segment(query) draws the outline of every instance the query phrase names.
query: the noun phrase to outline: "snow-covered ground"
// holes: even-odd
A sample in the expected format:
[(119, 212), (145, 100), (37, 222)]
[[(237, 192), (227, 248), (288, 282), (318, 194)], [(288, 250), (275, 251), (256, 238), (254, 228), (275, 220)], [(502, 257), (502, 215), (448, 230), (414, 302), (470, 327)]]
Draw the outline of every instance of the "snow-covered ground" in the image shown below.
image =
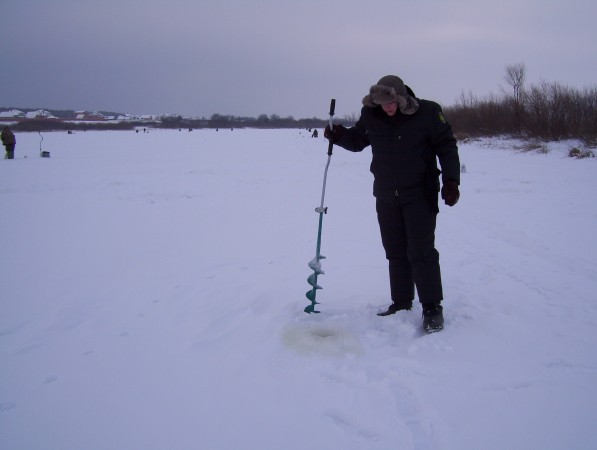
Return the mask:
[(437, 236), (444, 280), (446, 329), (438, 334), (422, 335), (420, 307), (381, 319), (375, 312), (389, 304), (387, 270), (377, 227), (369, 170), (370, 150), (355, 155), (336, 147), (329, 169), (322, 243), (324, 275), (319, 277), (319, 315), (305, 315), (308, 266), (315, 254), (318, 214), (327, 143), (298, 130), (237, 130), (153, 131), (149, 133), (117, 132), (44, 133), (42, 147), (52, 158), (41, 159), (38, 133), (17, 133), (16, 160), (0, 160), (0, 448), (4, 450), (247, 449), (295, 450), (366, 449), (592, 449), (597, 447), (597, 235), (597, 159), (568, 159), (566, 143), (552, 144), (549, 155), (513, 151), (514, 141), (484, 140), (460, 144), (461, 159), (468, 171), (462, 175), (461, 200), (454, 208), (441, 207)]

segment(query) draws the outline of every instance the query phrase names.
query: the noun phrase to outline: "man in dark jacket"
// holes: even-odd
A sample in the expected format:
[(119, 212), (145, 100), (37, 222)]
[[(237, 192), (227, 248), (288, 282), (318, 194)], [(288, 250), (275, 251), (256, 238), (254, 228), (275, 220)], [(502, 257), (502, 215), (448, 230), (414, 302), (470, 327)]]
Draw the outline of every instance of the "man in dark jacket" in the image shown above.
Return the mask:
[(7, 125), (3, 130), (0, 136), (2, 143), (5, 147), (6, 151), (5, 159), (14, 159), (14, 149), (16, 144), (16, 140), (14, 135)]
[[(355, 126), (348, 128), (338, 125), (326, 128), (324, 136), (336, 144), (350, 151), (358, 152), (370, 145), (372, 149), (372, 161), (370, 169), (374, 176), (373, 194), (376, 198), (376, 206), (382, 241), (389, 264), (389, 272), (392, 303), (386, 311), (380, 312), (379, 316), (387, 316), (402, 310), (411, 310), (416, 288), (423, 310), (423, 325), (426, 332), (443, 330), (443, 295), (438, 252), (435, 247), (436, 216), (438, 212), (439, 174), (442, 179), (441, 195), (447, 205), (452, 206), (459, 200), (460, 166), (457, 145), (450, 126), (445, 119), (440, 106), (432, 101), (418, 99), (398, 76), (389, 75), (381, 78), (364, 99), (360, 117)], [(438, 171), (438, 158), (442, 171)]]

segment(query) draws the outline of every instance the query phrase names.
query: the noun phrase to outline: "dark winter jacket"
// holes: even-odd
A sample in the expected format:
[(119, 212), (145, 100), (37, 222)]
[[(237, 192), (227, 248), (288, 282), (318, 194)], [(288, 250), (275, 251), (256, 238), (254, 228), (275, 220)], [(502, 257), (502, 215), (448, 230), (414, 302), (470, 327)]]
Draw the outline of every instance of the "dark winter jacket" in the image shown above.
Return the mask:
[(2, 132), (0, 136), (1, 136), (2, 144), (7, 147), (13, 146), (16, 144), (16, 140), (14, 135), (11, 130), (7, 127), (5, 127)]
[[(380, 106), (364, 106), (361, 111), (361, 116), (354, 127), (348, 129), (340, 135), (336, 144), (350, 151), (359, 152), (371, 144), (372, 152), (372, 160), (370, 169), (374, 176), (373, 194), (379, 199), (389, 199), (413, 189), (423, 188), (433, 210), (438, 211), (439, 173), (444, 181), (449, 180), (460, 182), (460, 167), (457, 144), (450, 125), (446, 122), (440, 106), (435, 102), (418, 99), (419, 107), (415, 113), (410, 115), (403, 114), (399, 111), (392, 117), (387, 115)], [(443, 172), (438, 171), (437, 158), (440, 163)]]

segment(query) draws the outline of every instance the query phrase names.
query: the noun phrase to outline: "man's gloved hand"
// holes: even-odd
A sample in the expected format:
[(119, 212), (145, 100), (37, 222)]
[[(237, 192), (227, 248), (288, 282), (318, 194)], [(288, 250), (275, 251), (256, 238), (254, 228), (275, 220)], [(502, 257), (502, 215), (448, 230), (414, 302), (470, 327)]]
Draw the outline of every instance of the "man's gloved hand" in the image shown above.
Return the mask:
[(344, 126), (340, 125), (333, 125), (333, 127), (330, 131), (329, 123), (325, 128), (324, 133), (324, 137), (333, 143), (337, 142), (339, 140), (346, 129)]
[(443, 185), (441, 191), (441, 196), (447, 206), (453, 206), (458, 202), (460, 194), (458, 187), (458, 183), (454, 180), (446, 180)]

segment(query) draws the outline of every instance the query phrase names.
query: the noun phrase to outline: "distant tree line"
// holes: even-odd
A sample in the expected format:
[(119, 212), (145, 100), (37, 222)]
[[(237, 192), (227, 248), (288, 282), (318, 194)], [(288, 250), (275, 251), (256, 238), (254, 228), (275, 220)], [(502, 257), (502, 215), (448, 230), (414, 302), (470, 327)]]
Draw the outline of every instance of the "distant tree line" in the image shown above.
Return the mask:
[(558, 140), (574, 138), (583, 140), (590, 144), (597, 145), (597, 86), (580, 89), (566, 86), (556, 82), (543, 81), (527, 88), (525, 85), (526, 71), (524, 64), (508, 65), (504, 78), (512, 91), (502, 88), (502, 95), (478, 98), (472, 94), (462, 94), (456, 105), (444, 108), (445, 112), (456, 134), (462, 136), (484, 136), (509, 135), (546, 140)]
[[(329, 120), (314, 118), (296, 119), (292, 116), (286, 117), (281, 117), (275, 114), (269, 116), (264, 113), (256, 118), (252, 117), (214, 114), (208, 119), (204, 118), (198, 119), (187, 118), (180, 116), (172, 116), (162, 117), (160, 121), (155, 126), (162, 128), (213, 128), (217, 129), (236, 128), (258, 128), (263, 129), (286, 128), (298, 128), (303, 129), (324, 128)], [(335, 119), (334, 122), (350, 126), (354, 123), (353, 118), (349, 116), (339, 119)]]
[[(318, 128), (324, 128), (329, 121), (317, 118), (297, 119), (275, 115), (268, 116), (264, 114), (256, 118), (240, 116), (213, 114), (209, 119), (203, 118), (189, 118), (178, 115), (163, 116), (159, 119), (148, 121), (133, 121), (129, 120), (113, 121), (79, 121), (48, 119), (44, 118), (21, 120), (10, 126), (13, 130), (19, 132), (42, 131), (65, 131), (70, 130), (74, 131), (99, 130), (131, 130), (142, 127), (173, 129), (198, 129), (207, 128), (218, 129), (251, 128), (265, 129), (284, 128), (309, 129)], [(334, 123), (341, 123), (347, 126), (354, 124), (355, 120), (351, 115), (346, 117), (334, 119)]]

